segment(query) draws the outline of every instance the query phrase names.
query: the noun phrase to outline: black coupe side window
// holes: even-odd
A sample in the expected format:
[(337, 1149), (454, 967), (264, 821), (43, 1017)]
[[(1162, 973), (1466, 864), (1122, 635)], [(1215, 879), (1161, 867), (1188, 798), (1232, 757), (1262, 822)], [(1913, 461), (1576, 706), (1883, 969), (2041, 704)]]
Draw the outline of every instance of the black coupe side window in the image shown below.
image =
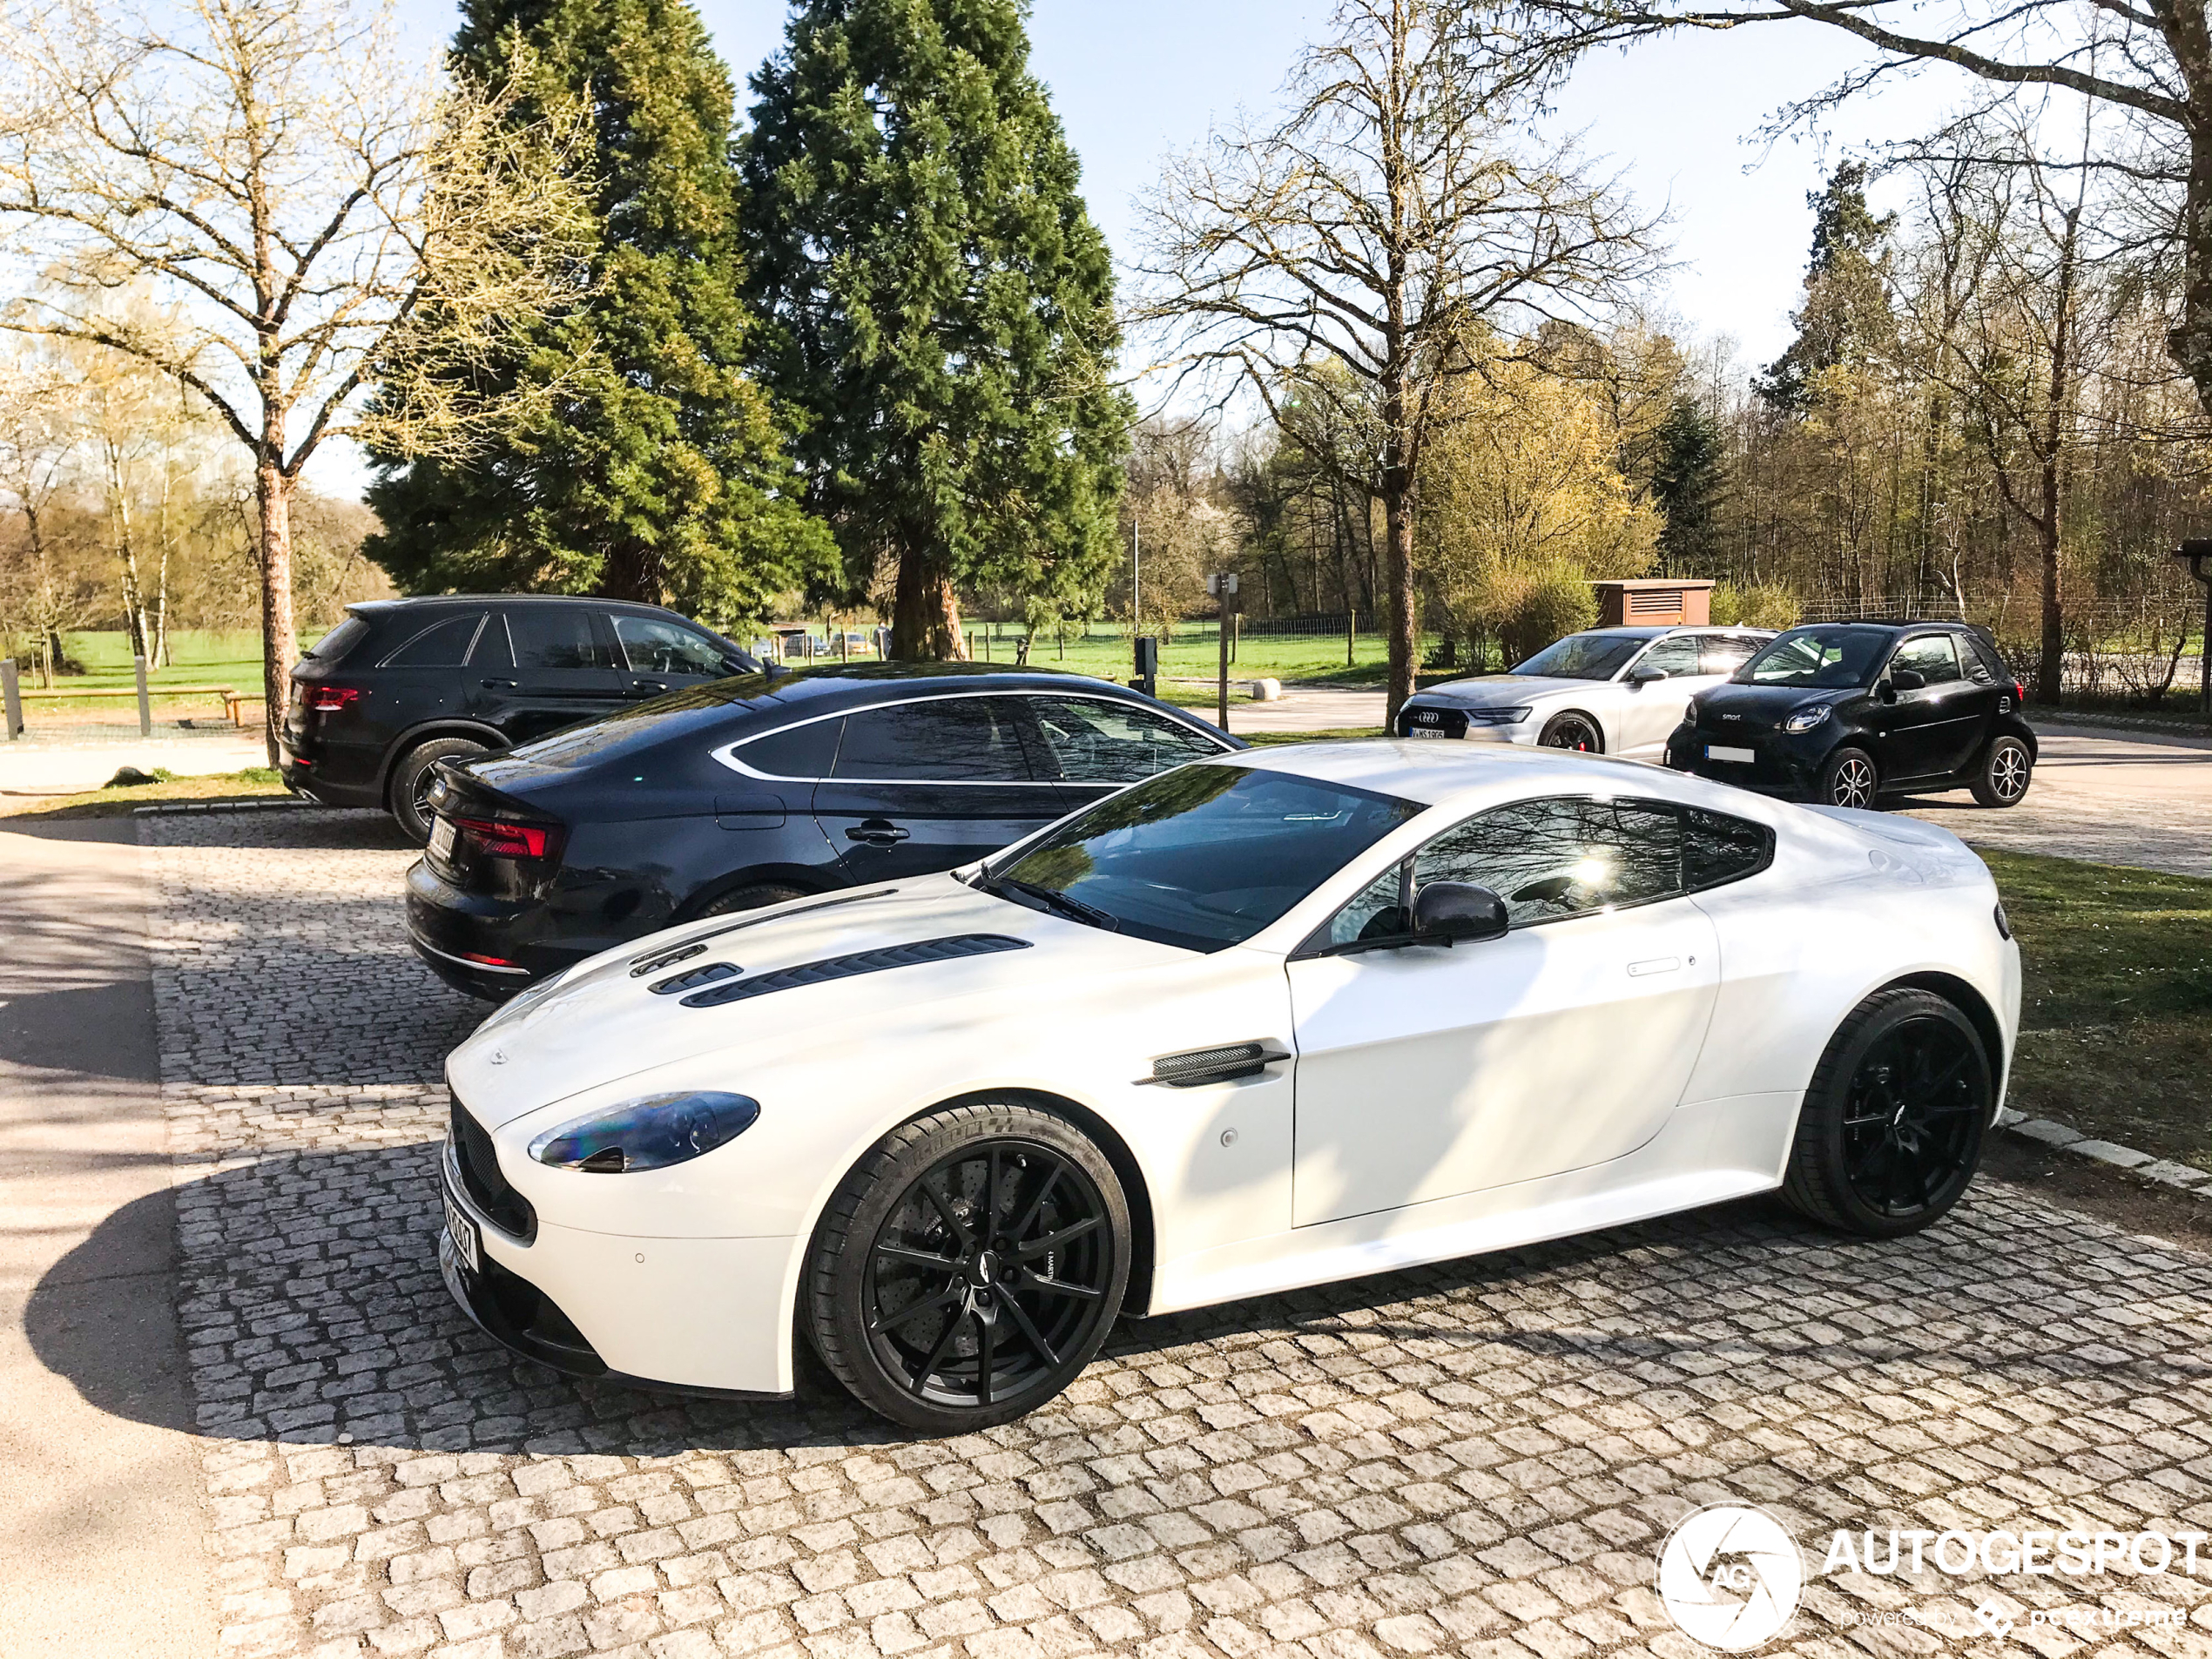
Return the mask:
[(735, 759), (757, 772), (777, 778), (813, 780), (828, 778), (836, 761), (845, 722), (842, 717), (816, 720), (784, 729), (738, 745), (731, 752)]
[(1019, 731), (1020, 711), (1015, 698), (976, 697), (928, 699), (858, 711), (846, 717), (845, 736), (831, 775), (839, 779), (974, 782), (1028, 782), (1033, 779)]

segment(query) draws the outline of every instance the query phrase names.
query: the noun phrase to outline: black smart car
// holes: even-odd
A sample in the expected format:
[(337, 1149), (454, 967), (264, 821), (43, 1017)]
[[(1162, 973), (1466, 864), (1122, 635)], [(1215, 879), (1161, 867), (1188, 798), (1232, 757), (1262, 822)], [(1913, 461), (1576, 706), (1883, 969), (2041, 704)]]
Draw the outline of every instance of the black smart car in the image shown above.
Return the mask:
[(579, 960), (676, 923), (856, 885), (947, 870), (993, 852), (1114, 789), (1179, 764), (1245, 746), (1212, 726), (1119, 685), (1077, 675), (983, 664), (887, 664), (741, 676), (671, 695), (501, 755), (438, 766), (428, 798), (435, 819), (427, 853), (407, 875), (408, 924), (416, 952), (449, 983), (478, 996), (498, 1000)]
[(1882, 795), (1969, 787), (1984, 806), (2009, 807), (2025, 797), (2037, 755), (2037, 738), (2021, 715), (2024, 691), (1985, 635), (1963, 623), (1818, 624), (1784, 632), (1743, 665), (1726, 684), (1697, 696), (1668, 743), (1667, 761), (1672, 767), (1751, 789), (1849, 807), (1871, 808)]
[(758, 663), (732, 643), (671, 611), (648, 605), (554, 596), (461, 596), (357, 604), (296, 665), (280, 736), (282, 777), (293, 792), (327, 805), (385, 807), (419, 845), (430, 834), (426, 798), (435, 762), (477, 757), (685, 686), (760, 670)]

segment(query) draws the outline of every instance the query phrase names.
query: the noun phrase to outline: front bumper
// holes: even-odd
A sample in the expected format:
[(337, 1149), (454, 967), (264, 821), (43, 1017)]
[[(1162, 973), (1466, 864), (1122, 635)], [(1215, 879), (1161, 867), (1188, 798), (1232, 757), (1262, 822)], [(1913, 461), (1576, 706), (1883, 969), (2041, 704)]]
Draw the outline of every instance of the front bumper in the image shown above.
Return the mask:
[(1399, 712), (1397, 734), (1407, 738), (1428, 737), (1496, 744), (1534, 745), (1543, 723), (1533, 716), (1514, 723), (1488, 723), (1474, 718), (1469, 710), (1460, 706), (1409, 700)]
[(472, 1321), (509, 1350), (563, 1373), (657, 1390), (729, 1397), (787, 1397), (792, 1393), (792, 1305), (800, 1240), (788, 1238), (699, 1239), (631, 1238), (541, 1222), (529, 1244), (505, 1233), (465, 1194), (449, 1141), (440, 1163), (442, 1195), (476, 1228), (482, 1271), (469, 1271), (448, 1230), (439, 1237), (440, 1271), (450, 1295)]
[[(1666, 765), (1674, 769), (1761, 793), (1794, 799), (1809, 798), (1815, 793), (1823, 762), (1833, 745), (1834, 733), (1821, 726), (1802, 735), (1775, 732), (1745, 732), (1683, 725), (1678, 726), (1669, 739), (1665, 754)], [(1750, 751), (1753, 758), (1748, 761), (1715, 759), (1707, 752), (1715, 746)]]

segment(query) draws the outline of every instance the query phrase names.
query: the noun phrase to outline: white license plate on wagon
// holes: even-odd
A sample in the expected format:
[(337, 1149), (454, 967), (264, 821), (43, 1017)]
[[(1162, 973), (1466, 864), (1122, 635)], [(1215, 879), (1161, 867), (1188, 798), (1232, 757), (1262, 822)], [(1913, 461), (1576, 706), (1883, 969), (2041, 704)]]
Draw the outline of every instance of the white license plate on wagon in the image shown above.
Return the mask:
[(1417, 727), (1409, 729), (1407, 734), (1409, 738), (1440, 739), (1448, 738), (1451, 734), (1441, 730), (1429, 729)]
[(1707, 756), (1710, 760), (1743, 764), (1751, 764), (1757, 761), (1757, 752), (1752, 749), (1710, 744), (1707, 748)]
[(482, 1260), (478, 1231), (473, 1221), (447, 1196), (444, 1200), (447, 1227), (461, 1261), (472, 1274), (482, 1273)]
[(433, 857), (442, 861), (449, 860), (456, 840), (456, 829), (452, 820), (442, 817), (435, 818), (428, 849)]

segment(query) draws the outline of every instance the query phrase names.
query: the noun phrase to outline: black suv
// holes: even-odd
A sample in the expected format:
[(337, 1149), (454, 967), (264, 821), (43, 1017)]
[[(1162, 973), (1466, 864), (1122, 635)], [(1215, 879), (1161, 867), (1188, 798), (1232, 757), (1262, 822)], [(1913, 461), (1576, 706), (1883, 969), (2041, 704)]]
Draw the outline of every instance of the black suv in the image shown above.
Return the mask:
[(295, 666), (281, 733), (281, 776), (293, 791), (325, 805), (385, 807), (419, 845), (431, 833), (426, 798), (435, 761), (466, 759), (535, 739), (561, 728), (692, 685), (759, 671), (759, 664), (729, 641), (671, 611), (643, 604), (552, 596), (462, 596), (357, 604)]
[(732, 678), (663, 698), (496, 757), (440, 767), (430, 795), (437, 822), (426, 854), (407, 874), (408, 924), (416, 952), (449, 984), (496, 1000), (586, 957), (675, 924), (846, 887), (943, 871), (977, 860), (1135, 780), (1245, 745), (1208, 724), (1112, 683), (1052, 671), (957, 663), (863, 664)]
[(1668, 744), (1668, 765), (1716, 780), (1841, 806), (1871, 809), (1884, 794), (1969, 787), (1984, 806), (2010, 807), (2026, 795), (2038, 752), (2036, 737), (2021, 715), (2024, 691), (1986, 636), (1963, 623), (1827, 624), (1799, 627), (1776, 637), (1723, 685), (1696, 697)]

